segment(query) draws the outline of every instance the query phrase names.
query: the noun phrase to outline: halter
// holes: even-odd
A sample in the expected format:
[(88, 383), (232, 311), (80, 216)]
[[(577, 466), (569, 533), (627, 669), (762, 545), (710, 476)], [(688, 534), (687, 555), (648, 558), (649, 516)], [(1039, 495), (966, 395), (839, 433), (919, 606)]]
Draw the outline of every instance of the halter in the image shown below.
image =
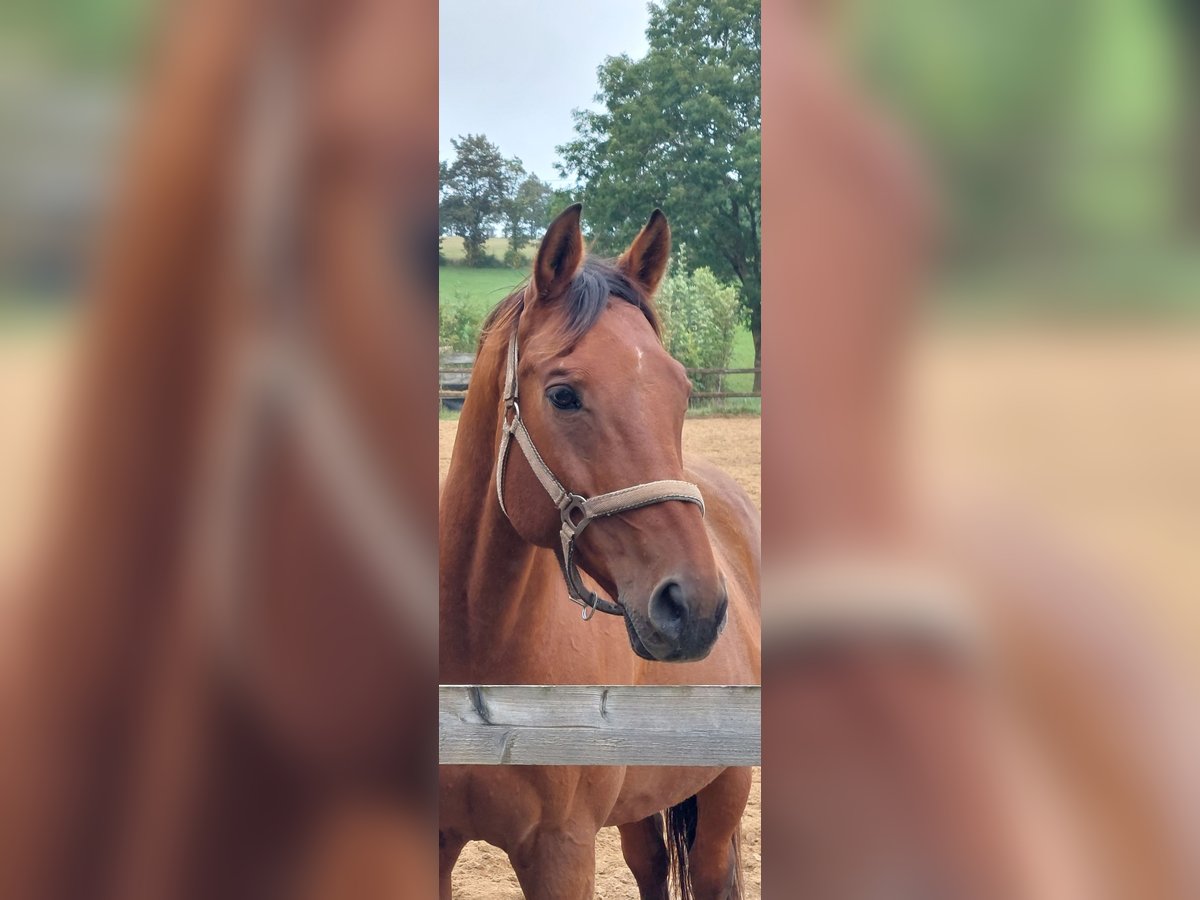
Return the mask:
[(653, 504), (674, 500), (696, 504), (704, 513), (704, 503), (699, 487), (689, 482), (674, 480), (661, 480), (644, 483), (587, 498), (565, 489), (542, 458), (522, 420), (518, 400), (518, 313), (510, 338), (504, 394), (504, 418), (496, 468), (496, 490), (501, 509), (508, 518), (504, 501), (503, 482), (511, 439), (515, 439), (534, 473), (559, 511), (561, 518), (560, 536), (562, 553), (560, 563), (570, 600), (582, 607), (582, 617), (586, 622), (598, 611), (613, 615), (624, 615), (620, 605), (601, 598), (584, 585), (575, 563), (575, 542), (591, 521)]

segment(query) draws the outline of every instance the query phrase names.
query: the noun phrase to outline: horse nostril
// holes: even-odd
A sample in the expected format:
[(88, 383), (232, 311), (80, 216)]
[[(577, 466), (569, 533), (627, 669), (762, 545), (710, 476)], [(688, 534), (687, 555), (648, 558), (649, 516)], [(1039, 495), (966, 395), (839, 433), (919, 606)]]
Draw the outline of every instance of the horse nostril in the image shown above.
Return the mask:
[(661, 584), (651, 597), (648, 612), (651, 624), (666, 637), (676, 639), (682, 635), (688, 618), (689, 606), (683, 589), (680, 584), (672, 580), (667, 580)]
[(724, 632), (728, 619), (728, 595), (726, 594), (722, 599), (716, 613), (717, 629), (718, 635)]

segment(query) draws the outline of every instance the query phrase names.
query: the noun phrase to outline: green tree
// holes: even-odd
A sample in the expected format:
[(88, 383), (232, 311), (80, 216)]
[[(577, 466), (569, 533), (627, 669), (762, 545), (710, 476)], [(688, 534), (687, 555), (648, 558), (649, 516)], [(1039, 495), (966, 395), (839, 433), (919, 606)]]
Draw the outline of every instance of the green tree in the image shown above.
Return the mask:
[(458, 235), (464, 241), (465, 263), (471, 267), (483, 263), (485, 243), (496, 227), (504, 223), (509, 202), (524, 171), (519, 160), (505, 158), (498, 148), (483, 135), (466, 135), (451, 141), (455, 154), (454, 162), (441, 162), (439, 168), (440, 203), (439, 212), (441, 234)]
[(554, 193), (547, 183), (534, 174), (530, 174), (521, 181), (507, 205), (505, 235), (509, 241), (509, 258), (514, 261), (519, 259), (521, 250), (528, 244), (537, 239), (550, 222), (556, 209), (550, 205)]
[(598, 247), (613, 253), (624, 247), (641, 226), (649, 209), (659, 205), (671, 218), (674, 234), (688, 243), (690, 264), (708, 268), (721, 280), (735, 280), (754, 340), (756, 366), (761, 360), (761, 347), (760, 6), (759, 0), (665, 0), (651, 5), (647, 55), (635, 61), (626, 55), (610, 57), (598, 68), (600, 109), (575, 111), (576, 139), (559, 148), (563, 177), (574, 178)]

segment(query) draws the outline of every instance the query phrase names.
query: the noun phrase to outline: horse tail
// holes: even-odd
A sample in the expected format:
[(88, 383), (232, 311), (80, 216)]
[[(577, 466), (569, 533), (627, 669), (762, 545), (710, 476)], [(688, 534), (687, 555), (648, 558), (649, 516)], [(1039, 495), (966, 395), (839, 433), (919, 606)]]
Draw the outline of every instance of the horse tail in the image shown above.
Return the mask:
[(734, 855), (733, 868), (733, 883), (730, 895), (730, 900), (743, 900), (742, 830), (740, 822), (733, 836), (733, 851)]
[(666, 814), (666, 842), (668, 857), (669, 876), (679, 900), (694, 900), (694, 896), (689, 867), (689, 854), (695, 839), (697, 823), (697, 799), (695, 795), (669, 808)]
[[(679, 900), (694, 900), (694, 892), (690, 876), (689, 855), (695, 840), (697, 821), (697, 797), (693, 796), (668, 809), (665, 818), (669, 878)], [(733, 852), (734, 856), (730, 900), (743, 900), (742, 834), (740, 824), (733, 836)]]

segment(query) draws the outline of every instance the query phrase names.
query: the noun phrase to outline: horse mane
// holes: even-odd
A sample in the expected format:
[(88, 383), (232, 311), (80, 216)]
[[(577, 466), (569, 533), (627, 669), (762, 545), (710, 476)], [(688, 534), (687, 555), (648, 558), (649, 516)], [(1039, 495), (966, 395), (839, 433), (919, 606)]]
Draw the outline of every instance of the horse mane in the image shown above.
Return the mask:
[[(564, 347), (575, 343), (593, 327), (606, 307), (610, 296), (618, 298), (634, 306), (642, 312), (661, 341), (661, 321), (649, 294), (617, 266), (616, 260), (587, 256), (559, 300), (565, 311), (560, 334)], [(480, 333), (479, 350), (490, 334), (513, 327), (522, 308), (530, 279), (526, 279), (510, 294), (494, 307), (485, 319)]]

